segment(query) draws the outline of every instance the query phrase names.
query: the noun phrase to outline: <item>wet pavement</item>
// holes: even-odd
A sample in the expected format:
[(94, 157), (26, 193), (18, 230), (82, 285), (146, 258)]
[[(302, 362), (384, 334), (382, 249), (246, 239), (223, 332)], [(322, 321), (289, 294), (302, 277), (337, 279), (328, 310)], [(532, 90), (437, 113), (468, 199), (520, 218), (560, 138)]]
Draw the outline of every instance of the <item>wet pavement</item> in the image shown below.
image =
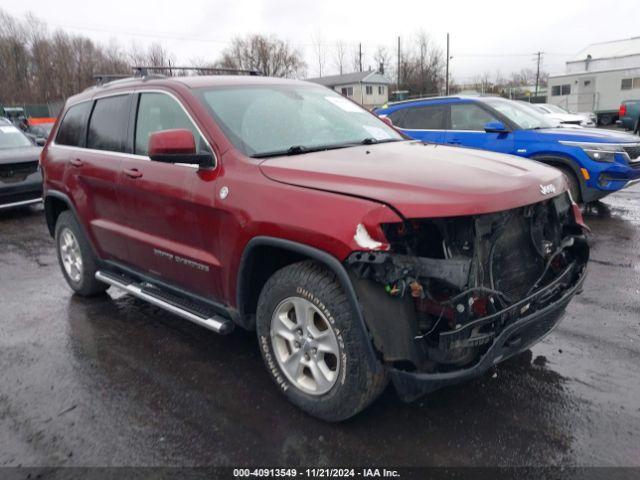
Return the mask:
[(0, 466), (221, 465), (460, 465), (640, 465), (640, 185), (610, 197), (584, 212), (594, 234), (590, 272), (582, 295), (574, 299), (562, 324), (539, 345), (477, 380), (437, 392), (412, 404), (401, 404), (390, 387), (377, 402), (359, 416), (342, 424), (326, 424), (303, 414), (284, 399), (265, 372), (254, 335), (237, 330), (224, 338), (111, 289), (108, 294), (91, 300), (74, 297), (62, 278), (40, 208), (0, 213)]

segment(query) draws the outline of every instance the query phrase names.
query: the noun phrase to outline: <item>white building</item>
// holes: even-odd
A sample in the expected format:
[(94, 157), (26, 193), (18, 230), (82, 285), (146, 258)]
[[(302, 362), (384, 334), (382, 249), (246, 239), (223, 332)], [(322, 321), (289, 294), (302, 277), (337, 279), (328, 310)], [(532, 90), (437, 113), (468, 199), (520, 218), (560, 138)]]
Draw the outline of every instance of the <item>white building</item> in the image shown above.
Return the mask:
[(600, 124), (609, 124), (616, 120), (621, 102), (625, 100), (640, 99), (640, 36), (629, 39), (594, 44), (587, 47), (566, 63), (565, 72), (550, 76), (548, 87), (548, 102), (559, 105), (576, 112), (595, 112)]
[(377, 108), (388, 102), (389, 91), (388, 86), (390, 82), (385, 76), (375, 71), (368, 71), (364, 72), (357, 72), (346, 74), (307, 79), (309, 81), (323, 85), (333, 89), (339, 93), (355, 101), (367, 109)]

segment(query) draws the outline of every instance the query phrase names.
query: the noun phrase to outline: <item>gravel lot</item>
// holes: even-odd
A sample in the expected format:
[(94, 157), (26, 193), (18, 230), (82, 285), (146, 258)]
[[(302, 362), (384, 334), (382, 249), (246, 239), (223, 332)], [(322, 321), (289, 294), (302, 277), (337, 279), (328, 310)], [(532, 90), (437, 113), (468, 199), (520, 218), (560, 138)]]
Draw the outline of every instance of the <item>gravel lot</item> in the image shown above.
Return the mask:
[(447, 388), (410, 405), (399, 402), (391, 388), (367, 411), (344, 424), (326, 424), (309, 417), (287, 403), (267, 376), (253, 335), (238, 330), (224, 338), (111, 289), (107, 295), (90, 300), (74, 297), (62, 278), (40, 208), (0, 213), (0, 466), (219, 465), (457, 465), (640, 465), (640, 185), (609, 197), (585, 211), (585, 219), (593, 230), (592, 262), (584, 293), (573, 301), (562, 324), (538, 346), (483, 377), (465, 385)]

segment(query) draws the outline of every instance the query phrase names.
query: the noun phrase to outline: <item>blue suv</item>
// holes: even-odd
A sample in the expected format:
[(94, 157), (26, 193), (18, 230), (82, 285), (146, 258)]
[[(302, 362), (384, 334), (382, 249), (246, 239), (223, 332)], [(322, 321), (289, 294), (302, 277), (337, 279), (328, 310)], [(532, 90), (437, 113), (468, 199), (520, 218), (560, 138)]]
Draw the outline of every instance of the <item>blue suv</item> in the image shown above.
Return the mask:
[(376, 114), (391, 121), (394, 126), (410, 137), (427, 142), (476, 148), (511, 154), (544, 162), (562, 170), (568, 178), (572, 195), (575, 201), (584, 203), (593, 201), (640, 181), (640, 142), (638, 138), (629, 134), (608, 130), (573, 127), (560, 127), (526, 104), (496, 97), (438, 97), (393, 103), (376, 110)]

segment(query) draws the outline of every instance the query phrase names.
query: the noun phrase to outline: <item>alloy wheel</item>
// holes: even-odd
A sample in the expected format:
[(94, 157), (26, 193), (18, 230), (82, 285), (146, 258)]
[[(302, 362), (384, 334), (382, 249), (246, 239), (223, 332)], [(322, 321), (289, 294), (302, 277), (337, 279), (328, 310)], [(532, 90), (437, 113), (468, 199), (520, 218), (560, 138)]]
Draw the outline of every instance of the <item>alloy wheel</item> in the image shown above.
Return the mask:
[(83, 268), (82, 256), (77, 238), (71, 230), (65, 227), (60, 234), (60, 243), (59, 245), (62, 262), (65, 270), (70, 279), (75, 282), (79, 282), (82, 276)]
[(332, 326), (324, 314), (312, 302), (300, 297), (289, 297), (282, 301), (275, 309), (272, 317), (270, 330), (272, 346), (278, 364), (290, 382), (302, 391), (311, 395), (321, 395), (331, 390), (338, 378), (340, 370), (340, 350), (337, 337)]

